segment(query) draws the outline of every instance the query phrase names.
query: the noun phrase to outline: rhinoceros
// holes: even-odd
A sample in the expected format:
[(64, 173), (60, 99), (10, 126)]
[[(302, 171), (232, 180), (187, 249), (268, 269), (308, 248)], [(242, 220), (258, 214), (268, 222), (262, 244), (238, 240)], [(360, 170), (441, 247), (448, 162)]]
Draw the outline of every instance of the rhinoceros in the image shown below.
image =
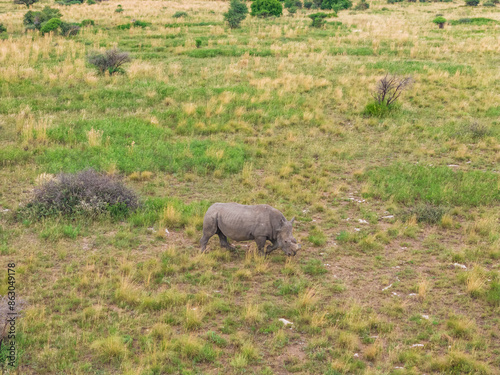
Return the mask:
[(219, 237), (221, 246), (234, 252), (235, 248), (229, 244), (228, 238), (237, 241), (255, 240), (260, 254), (264, 254), (264, 248), (268, 239), (272, 244), (266, 247), (265, 256), (278, 248), (282, 249), (287, 256), (295, 256), (297, 251), (301, 247), (292, 234), (294, 218), (288, 222), (284, 216), (280, 211), (266, 204), (254, 205), (243, 205), (236, 203), (216, 203), (209, 207), (204, 217), (203, 226), (203, 236), (200, 242), (201, 248), (201, 253), (205, 252), (207, 243), (211, 237), (217, 234)]

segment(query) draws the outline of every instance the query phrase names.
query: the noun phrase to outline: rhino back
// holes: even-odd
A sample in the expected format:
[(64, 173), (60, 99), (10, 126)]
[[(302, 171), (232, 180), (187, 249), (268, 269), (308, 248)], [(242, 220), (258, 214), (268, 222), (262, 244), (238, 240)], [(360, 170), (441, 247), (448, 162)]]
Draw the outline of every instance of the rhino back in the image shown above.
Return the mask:
[(264, 236), (270, 239), (276, 239), (276, 231), (285, 219), (281, 212), (268, 205), (243, 205), (235, 203), (216, 203), (209, 208), (206, 215), (215, 216), (219, 228), (223, 234), (232, 239), (238, 241), (252, 240), (256, 237)]

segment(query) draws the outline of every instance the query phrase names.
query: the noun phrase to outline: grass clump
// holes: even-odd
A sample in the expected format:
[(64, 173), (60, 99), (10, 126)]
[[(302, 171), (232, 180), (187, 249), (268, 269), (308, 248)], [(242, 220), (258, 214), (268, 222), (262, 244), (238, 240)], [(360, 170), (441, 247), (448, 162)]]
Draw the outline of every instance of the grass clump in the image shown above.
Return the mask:
[(75, 174), (62, 174), (34, 189), (32, 200), (18, 210), (19, 217), (26, 218), (41, 219), (45, 217), (62, 215), (69, 217), (79, 214), (89, 217), (96, 217), (103, 214), (109, 214), (115, 217), (121, 217), (138, 208), (138, 198), (135, 193), (120, 182), (112, 178), (89, 169)]
[(2, 24), (4, 23), (0, 23), (0, 34), (6, 32), (7, 32), (7, 28)]
[(403, 221), (407, 221), (413, 217), (415, 217), (417, 222), (432, 224), (440, 223), (443, 216), (447, 211), (444, 207), (431, 205), (432, 204), (421, 204), (414, 207), (405, 209), (401, 211), (399, 215)]

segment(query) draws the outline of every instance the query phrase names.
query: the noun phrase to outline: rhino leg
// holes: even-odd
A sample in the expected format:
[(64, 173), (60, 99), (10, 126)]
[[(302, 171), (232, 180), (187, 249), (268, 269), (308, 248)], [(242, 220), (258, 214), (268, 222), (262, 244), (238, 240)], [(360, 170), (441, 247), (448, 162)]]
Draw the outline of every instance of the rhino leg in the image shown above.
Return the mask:
[(236, 248), (230, 245), (226, 236), (218, 229), (217, 232), (218, 235), (220, 240), (220, 246), (224, 248), (226, 248), (231, 251), (236, 251)]
[(218, 229), (215, 219), (205, 217), (203, 225), (203, 235), (200, 241), (201, 251), (203, 253), (205, 252), (206, 248), (206, 246), (210, 238), (217, 233)]
[(276, 241), (272, 241), (272, 245), (268, 245), (266, 249), (266, 255), (269, 254), (278, 248), (278, 242), (275, 240)]
[(256, 237), (255, 240), (256, 243), (258, 248), (259, 254), (263, 255), (265, 254), (264, 250), (267, 238), (265, 237)]

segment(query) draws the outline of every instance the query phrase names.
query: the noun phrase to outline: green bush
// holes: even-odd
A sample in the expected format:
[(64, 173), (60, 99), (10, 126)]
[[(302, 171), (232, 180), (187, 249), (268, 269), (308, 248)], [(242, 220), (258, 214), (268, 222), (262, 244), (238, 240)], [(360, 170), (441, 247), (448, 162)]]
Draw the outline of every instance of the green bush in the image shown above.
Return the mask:
[(266, 17), (273, 16), (280, 17), (283, 11), (283, 7), (281, 3), (277, 0), (255, 0), (251, 5), (251, 15), (264, 18)]
[(348, 9), (352, 7), (352, 1), (348, 0), (323, 0), (320, 7), (322, 9), (331, 9), (337, 12), (344, 9)]
[(124, 11), (124, 10), (121, 5), (120, 6), (119, 4), (115, 10), (116, 13), (120, 13)]
[(4, 23), (0, 23), (0, 33), (7, 32), (7, 31), (6, 27), (2, 24)]
[(240, 27), (240, 23), (246, 18), (248, 13), (248, 9), (246, 5), (239, 0), (231, 0), (230, 6), (228, 12), (224, 14), (224, 20), (228, 23), (230, 28), (234, 29)]
[(200, 39), (196, 39), (195, 42), (196, 48), (200, 48), (202, 44), (202, 40)]
[(492, 2), (486, 2), (482, 4), (484, 5), (482, 6), (487, 7), (495, 7), (495, 4)]
[(313, 2), (311, 1), (305, 1), (304, 3), (304, 7), (307, 9), (311, 9), (313, 5)]
[(289, 8), (288, 9), (289, 14), (293, 14), (292, 15), (296, 13), (298, 9), (297, 7), (293, 6)]
[(80, 24), (76, 23), (70, 23), (62, 22), (60, 26), (61, 32), (62, 35), (67, 36), (73, 36), (78, 34), (80, 29)]
[(45, 6), (42, 11), (38, 11), (34, 12), (33, 11), (29, 11), (25, 14), (23, 20), (23, 24), (28, 28), (41, 30), (42, 24), (54, 18), (61, 18), (62, 16), (61, 12), (57, 9), (52, 8)]
[(50, 33), (51, 32), (55, 31), (61, 26), (62, 22), (59, 18), (53, 18), (51, 19), (45, 23), (43, 25), (40, 30), (42, 34)]
[(144, 28), (152, 25), (151, 24), (151, 23), (143, 21), (137, 20), (132, 23), (132, 25), (135, 27), (140, 27)]
[(96, 1), (92, 0), (87, 0), (87, 4), (89, 5), (93, 5), (96, 4)]
[(312, 19), (312, 23), (311, 26), (314, 27), (318, 28), (322, 27), (325, 23), (325, 21), (324, 19), (329, 17), (332, 16), (326, 13), (320, 12), (318, 13), (316, 13), (308, 15), (308, 17)]
[(189, 15), (186, 12), (182, 11), (178, 11), (171, 17), (176, 18), (186, 17)]
[(81, 21), (81, 26), (83, 27), (90, 26), (94, 26), (95, 24), (94, 20), (90, 19), (86, 19)]
[(303, 6), (301, 1), (299, 0), (285, 0), (284, 5), (285, 8), (288, 9), (295, 7), (297, 9), (301, 9), (302, 7)]
[(465, 0), (466, 5), (469, 6), (478, 6), (480, 2), (479, 0)]

